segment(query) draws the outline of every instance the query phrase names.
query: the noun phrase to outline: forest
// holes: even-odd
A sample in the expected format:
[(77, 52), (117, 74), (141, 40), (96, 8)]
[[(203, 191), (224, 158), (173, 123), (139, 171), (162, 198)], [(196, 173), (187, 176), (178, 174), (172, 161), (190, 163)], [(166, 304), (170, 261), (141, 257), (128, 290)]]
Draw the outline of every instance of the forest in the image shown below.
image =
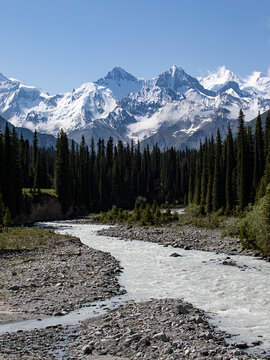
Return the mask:
[(93, 140), (89, 149), (83, 137), (79, 146), (73, 142), (69, 147), (67, 135), (63, 130), (58, 134), (56, 150), (52, 148), (47, 149), (39, 147), (36, 133), (35, 132), (32, 146), (22, 138), (18, 139), (16, 132), (6, 127), (5, 133), (0, 135), (0, 223), (13, 218), (27, 207), (27, 195), (22, 189), (28, 189), (37, 195), (41, 189), (55, 188), (64, 213), (72, 206), (80, 208), (89, 213), (110, 210), (113, 205), (125, 209), (133, 209), (137, 197), (144, 197), (148, 203), (182, 205), (195, 204), (199, 209), (201, 214), (217, 213), (229, 215), (240, 215), (249, 206), (257, 202), (265, 195), (267, 186), (270, 181), (270, 118), (269, 113), (263, 128), (259, 113), (254, 134), (250, 126), (245, 126), (243, 113), (240, 109), (238, 121), (238, 133), (233, 135), (229, 125), (227, 137), (222, 141), (219, 133), (201, 142), (199, 149), (187, 149), (179, 151), (171, 147), (162, 152), (157, 146), (141, 149), (140, 143), (123, 144), (120, 140), (115, 145), (112, 137), (106, 143), (101, 139), (95, 144)]

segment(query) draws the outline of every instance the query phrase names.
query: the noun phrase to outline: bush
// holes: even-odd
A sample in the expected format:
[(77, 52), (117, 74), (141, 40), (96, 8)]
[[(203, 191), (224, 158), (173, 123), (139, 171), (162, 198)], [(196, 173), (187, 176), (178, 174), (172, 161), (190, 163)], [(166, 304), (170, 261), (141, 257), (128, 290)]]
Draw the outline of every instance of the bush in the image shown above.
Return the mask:
[(180, 215), (179, 218), (179, 224), (182, 225), (187, 225), (191, 224), (200, 227), (206, 227), (211, 229), (215, 229), (220, 227), (220, 225), (224, 219), (225, 218), (221, 216), (221, 210), (217, 212), (205, 215), (202, 214), (202, 207), (194, 204), (190, 204), (185, 210), (184, 214)]
[(11, 214), (10, 213), (9, 208), (6, 208), (5, 213), (3, 219), (3, 226), (6, 228), (10, 227), (11, 226), (12, 226)]
[(249, 248), (257, 248), (261, 250), (266, 254), (270, 254), (270, 184), (266, 187), (265, 197), (261, 198), (258, 204), (253, 206), (252, 210), (250, 210), (242, 221), (240, 229), (240, 239), (243, 246)]
[(100, 222), (126, 222), (132, 224), (138, 224), (146, 226), (156, 225), (157, 226), (178, 220), (179, 218), (178, 214), (175, 211), (172, 215), (170, 208), (166, 209), (165, 213), (161, 213), (158, 204), (154, 201), (151, 207), (149, 203), (145, 203), (145, 199), (140, 197), (136, 200), (133, 212), (129, 212), (128, 210), (119, 209), (114, 205), (111, 210), (106, 212), (102, 212), (98, 215), (94, 217), (94, 220)]
[(241, 221), (239, 218), (235, 217), (231, 217), (229, 218), (225, 218), (223, 225), (222, 235), (223, 237), (227, 236), (234, 237), (238, 237), (240, 232), (241, 225)]

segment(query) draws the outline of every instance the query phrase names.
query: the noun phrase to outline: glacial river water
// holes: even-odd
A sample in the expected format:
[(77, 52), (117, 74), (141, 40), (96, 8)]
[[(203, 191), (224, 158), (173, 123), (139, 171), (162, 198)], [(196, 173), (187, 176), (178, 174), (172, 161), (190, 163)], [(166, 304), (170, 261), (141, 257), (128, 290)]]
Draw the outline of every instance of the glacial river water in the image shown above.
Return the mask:
[[(56, 323), (73, 324), (84, 318), (97, 315), (106, 308), (115, 307), (117, 302), (134, 301), (143, 301), (153, 298), (180, 298), (209, 313), (211, 317), (211, 322), (223, 330), (233, 335), (233, 341), (244, 341), (251, 343), (258, 340), (262, 342), (260, 348), (270, 355), (270, 263), (252, 257), (242, 256), (230, 256), (237, 266), (230, 266), (221, 264), (228, 255), (207, 252), (166, 247), (148, 242), (124, 240), (110, 237), (98, 236), (96, 232), (107, 226), (103, 225), (76, 224), (71, 222), (50, 222), (41, 224), (42, 226), (51, 227), (56, 231), (63, 234), (67, 233), (79, 237), (83, 243), (98, 250), (110, 252), (115, 258), (119, 260), (123, 269), (119, 279), (120, 283), (126, 290), (128, 294), (111, 301), (92, 305), (84, 309), (60, 318), (49, 318), (33, 324), (33, 320), (19, 324), (9, 324), (10, 332), (20, 328), (25, 328), (41, 327)], [(179, 253), (180, 257), (171, 257), (171, 253)], [(0, 332), (7, 331), (0, 325)]]

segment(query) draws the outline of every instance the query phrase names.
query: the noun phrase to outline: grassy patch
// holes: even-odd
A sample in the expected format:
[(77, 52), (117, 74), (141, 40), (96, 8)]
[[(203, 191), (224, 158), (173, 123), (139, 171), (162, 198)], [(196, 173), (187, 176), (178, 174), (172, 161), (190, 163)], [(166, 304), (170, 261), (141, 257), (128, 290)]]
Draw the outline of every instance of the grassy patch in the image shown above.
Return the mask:
[(192, 225), (200, 227), (204, 227), (212, 229), (215, 229), (220, 227), (222, 222), (224, 221), (224, 217), (217, 213), (213, 213), (206, 215), (202, 215), (200, 209), (200, 207), (195, 205), (189, 205), (186, 209), (185, 207), (185, 212), (179, 216), (179, 225)]
[(219, 213), (214, 213), (203, 215), (201, 213), (200, 207), (195, 205), (191, 205), (186, 208), (184, 213), (179, 216), (179, 225), (192, 225), (203, 228), (216, 229), (222, 230), (222, 236), (230, 236), (234, 237), (239, 235), (241, 223), (241, 219), (237, 217), (230, 217), (223, 215)]
[[(57, 197), (56, 190), (54, 189), (40, 189), (40, 194), (45, 194), (50, 195), (56, 197)], [(23, 191), (23, 193), (29, 196), (33, 196), (31, 195), (38, 193), (38, 191), (36, 190), (34, 191), (33, 189), (29, 188), (24, 188)]]
[(21, 250), (25, 249), (29, 250), (42, 247), (45, 247), (54, 242), (63, 240), (66, 236), (58, 234), (50, 230), (46, 230), (35, 227), (34, 228), (20, 227), (10, 227), (12, 228), (3, 229), (0, 233), (0, 249), (11, 250)]

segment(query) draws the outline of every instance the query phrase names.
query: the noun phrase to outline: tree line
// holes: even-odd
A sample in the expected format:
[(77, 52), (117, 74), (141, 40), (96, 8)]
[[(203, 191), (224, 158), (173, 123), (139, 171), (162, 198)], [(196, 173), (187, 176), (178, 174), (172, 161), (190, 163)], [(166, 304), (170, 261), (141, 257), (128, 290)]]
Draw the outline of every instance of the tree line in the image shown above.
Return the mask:
[(35, 132), (32, 146), (22, 138), (18, 139), (16, 132), (6, 127), (4, 134), (0, 134), (0, 210), (1, 220), (8, 208), (12, 218), (24, 210), (26, 200), (22, 188), (29, 188), (36, 192), (43, 188), (55, 188), (64, 213), (71, 207), (78, 207), (89, 212), (105, 211), (115, 205), (119, 208), (133, 209), (137, 196), (144, 197), (149, 204), (197, 204), (202, 214), (217, 212), (228, 214), (241, 213), (248, 204), (252, 204), (265, 194), (267, 185), (270, 181), (270, 116), (268, 116), (263, 130), (259, 113), (254, 134), (250, 127), (244, 125), (244, 113), (240, 111), (238, 121), (238, 132), (234, 137), (229, 125), (227, 137), (222, 141), (218, 130), (216, 137), (212, 136), (201, 143), (198, 150), (194, 149), (177, 150), (172, 147), (162, 152), (157, 145), (141, 149), (140, 142), (124, 144), (119, 140), (116, 144), (111, 137), (106, 143), (101, 139), (95, 144), (93, 140), (88, 148), (83, 137), (79, 146), (72, 142), (70, 147), (66, 133), (62, 131), (58, 134), (56, 150), (39, 148)]
[(55, 151), (53, 148), (47, 149), (38, 147), (37, 132), (34, 133), (33, 141), (33, 145), (30, 146), (28, 140), (24, 140), (22, 135), (19, 140), (15, 129), (11, 130), (6, 124), (4, 135), (0, 133), (0, 223), (8, 224), (14, 217), (22, 212), (27, 212), (29, 204), (29, 200), (23, 190), (25, 188), (30, 188), (32, 193), (38, 193), (39, 189), (44, 188), (49, 188), (53, 187), (54, 175), (54, 165)]

